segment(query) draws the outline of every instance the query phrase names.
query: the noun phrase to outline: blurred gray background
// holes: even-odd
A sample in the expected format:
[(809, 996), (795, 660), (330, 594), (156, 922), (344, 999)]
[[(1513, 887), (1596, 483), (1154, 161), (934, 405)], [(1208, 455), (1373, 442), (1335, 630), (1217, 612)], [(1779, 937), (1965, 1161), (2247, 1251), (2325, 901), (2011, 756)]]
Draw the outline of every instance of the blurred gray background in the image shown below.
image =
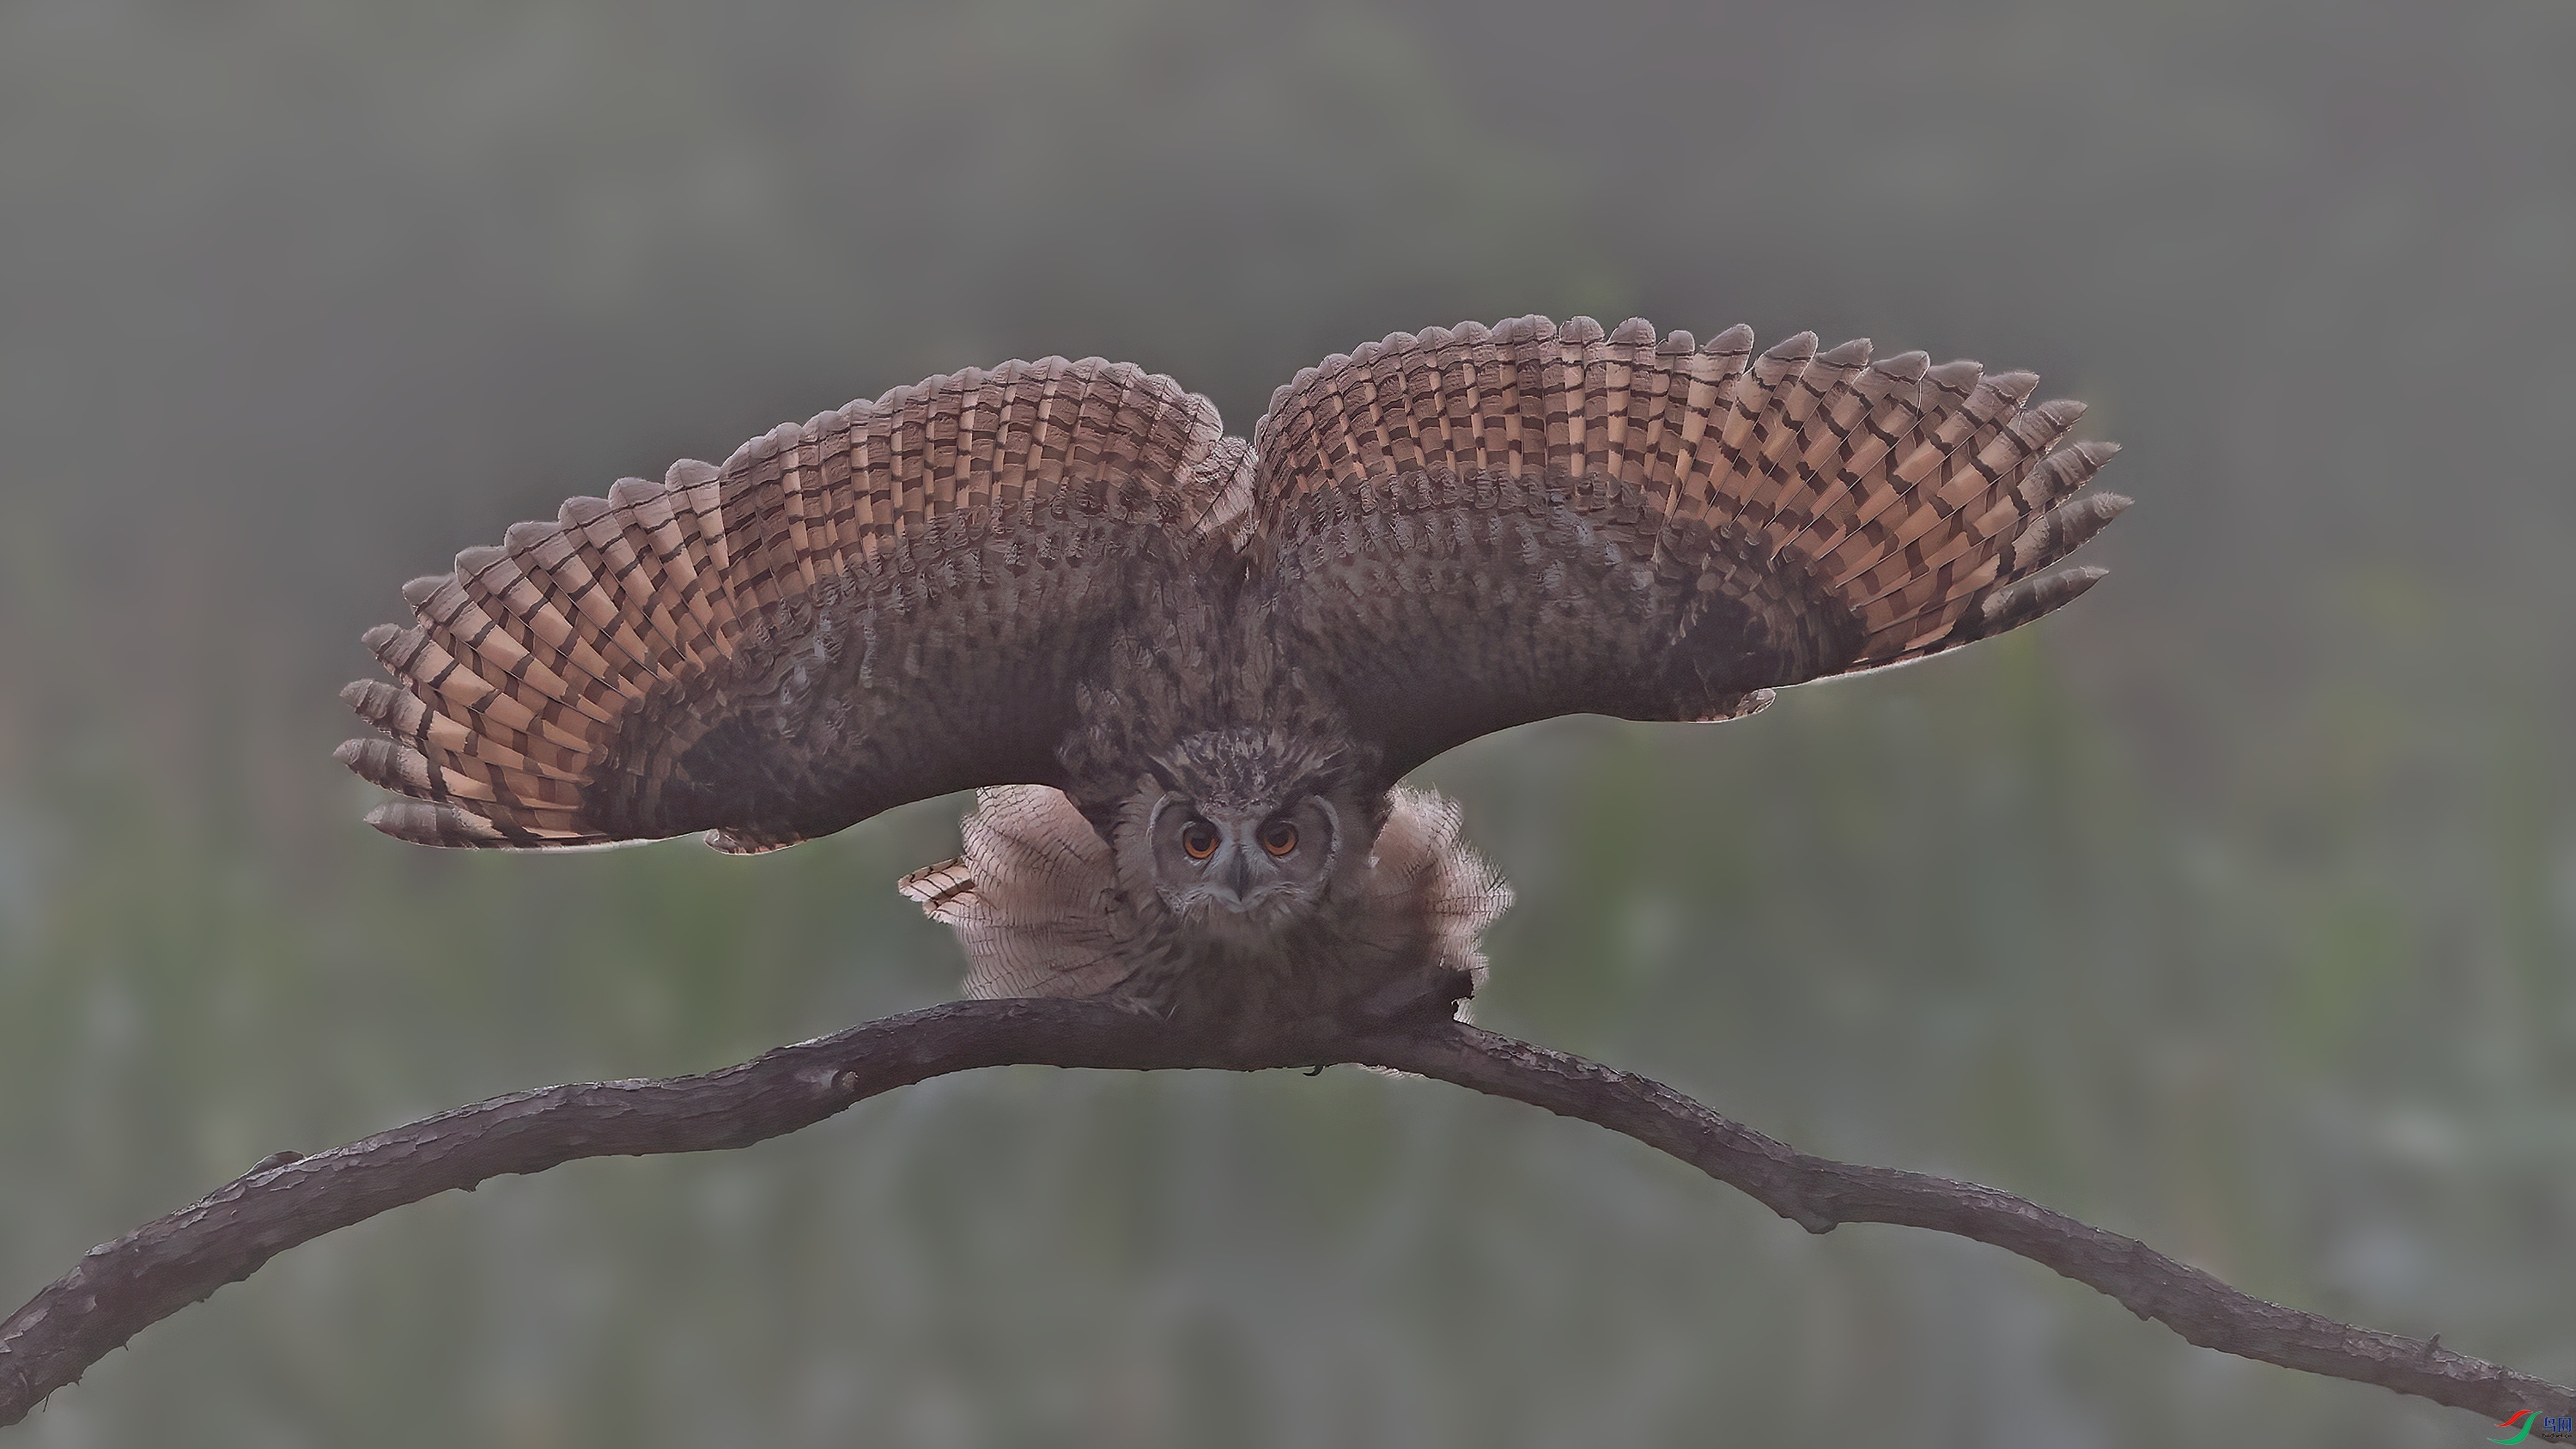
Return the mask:
[[(890, 885), (953, 847), (960, 800), (926, 803), (775, 857), (732, 861), (689, 843), (558, 859), (443, 856), (362, 830), (372, 792), (332, 763), (363, 628), (401, 612), (395, 586), (575, 494), (936, 371), (1047, 352), (1131, 359), (1210, 393), (1241, 428), (1297, 366), (1393, 330), (1535, 312), (1848, 337), (2037, 370), (2129, 449), (2104, 481), (2141, 502), (2090, 554), (2115, 577), (2046, 625), (1912, 671), (1794, 692), (1756, 720), (1710, 729), (1569, 719), (1477, 742), (1428, 768), (1521, 894), (1495, 935), (1486, 1023), (1656, 1075), (1810, 1151), (1975, 1177), (2150, 1241), (2264, 1296), (2576, 1378), (2576, 770), (2569, 763), (2576, 361), (2576, 6), (2304, 0), (1827, 0), (1790, 7), (1428, 0), (1387, 8), (974, 0), (933, 8), (12, 0), (0, 23), (0, 1299), (14, 1305), (96, 1243), (208, 1190), (275, 1148), (317, 1149), (448, 1105), (545, 1082), (691, 1071), (952, 993), (960, 956)], [(139, 1337), (12, 1438), (36, 1446), (187, 1445), (2453, 1445), (2490, 1433), (2476, 1417), (2204, 1353), (2003, 1252), (1891, 1227), (1808, 1235), (1630, 1141), (1439, 1085), (1367, 1076), (1084, 1075), (1020, 1068), (912, 1088), (793, 1138), (710, 1158), (594, 1161), (409, 1208), (310, 1246)]]

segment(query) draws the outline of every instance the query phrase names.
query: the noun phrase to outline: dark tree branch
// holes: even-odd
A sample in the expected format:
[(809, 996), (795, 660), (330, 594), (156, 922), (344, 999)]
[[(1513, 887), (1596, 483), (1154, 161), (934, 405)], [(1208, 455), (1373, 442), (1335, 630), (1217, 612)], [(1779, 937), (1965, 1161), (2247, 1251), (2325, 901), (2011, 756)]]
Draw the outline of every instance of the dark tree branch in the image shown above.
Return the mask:
[[(1601, 1125), (1679, 1158), (1817, 1234), (1854, 1221), (1929, 1228), (2001, 1247), (2115, 1299), (2140, 1318), (2158, 1320), (2195, 1345), (2310, 1373), (2370, 1384), (2504, 1419), (2520, 1409), (2551, 1416), (2576, 1415), (2576, 1391), (2423, 1341), (2346, 1324), (2258, 1299), (2140, 1243), (1981, 1185), (1895, 1169), (1848, 1164), (1799, 1152), (1652, 1080), (1462, 1025), (1454, 1031), (1370, 1045), (1369, 1063), (1401, 1068)], [(2570, 1439), (2534, 1431), (2532, 1439)]]
[(1196, 1033), (1094, 1001), (962, 1002), (880, 1020), (699, 1076), (550, 1087), (461, 1108), (312, 1156), (277, 1155), (211, 1195), (93, 1250), (0, 1325), (0, 1427), (13, 1423), (138, 1331), (254, 1271), (282, 1250), (404, 1204), (501, 1175), (538, 1172), (575, 1158), (733, 1149), (799, 1129), (874, 1095), (945, 1073), (1006, 1064), (1125, 1069), (1200, 1068), (1247, 1070), (1353, 1062), (1410, 1071), (1602, 1125), (1684, 1160), (1816, 1233), (1853, 1221), (1925, 1227), (1997, 1245), (2104, 1293), (2199, 1345), (2290, 1368), (2381, 1386), (2503, 1419), (2517, 1411), (2576, 1416), (2576, 1391), (2415, 1340), (2346, 1325), (2256, 1299), (2133, 1241), (1982, 1186), (1890, 1169), (1851, 1165), (1801, 1154), (1655, 1082), (1446, 1020), (1378, 1035), (1282, 1034), (1256, 1040)]

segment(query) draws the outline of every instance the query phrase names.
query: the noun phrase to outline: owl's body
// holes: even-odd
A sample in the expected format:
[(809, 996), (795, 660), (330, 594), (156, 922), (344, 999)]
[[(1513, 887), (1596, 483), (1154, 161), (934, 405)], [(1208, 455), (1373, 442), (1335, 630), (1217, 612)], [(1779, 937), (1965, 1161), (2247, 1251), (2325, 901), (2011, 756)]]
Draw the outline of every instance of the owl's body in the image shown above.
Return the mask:
[(659, 485), (631, 479), (406, 587), (418, 624), (368, 636), (399, 682), (351, 685), (350, 702), (388, 737), (342, 748), (358, 773), (411, 797), (369, 817), (386, 833), (431, 844), (561, 848), (706, 830), (722, 849), (757, 852), (836, 830), (900, 802), (985, 785), (961, 857), (903, 882), (967, 946), (975, 995), (1106, 994), (1151, 1010), (1259, 1023), (1406, 1010), (1483, 972), (1475, 938), (1509, 896), (1458, 840), (1454, 809), (1395, 786), (1416, 764), (1482, 733), (1567, 712), (1711, 722), (1759, 709), (1775, 686), (1906, 661), (2025, 622), (2083, 592), (2099, 570), (2038, 574), (2117, 515), (2126, 499), (2074, 495), (2112, 450), (2059, 443), (2080, 406), (2022, 406), (2036, 379), (1795, 338), (1755, 358), (1741, 327), (1714, 338), (1528, 319), (1392, 338), (1298, 375), (1247, 442), (1225, 436), (1206, 401), (1123, 365), (1053, 360), (930, 380), (750, 442), (722, 467), (683, 462)]
[(1435, 796), (1398, 788), (1387, 802), (1387, 818), (1367, 850), (1346, 853), (1312, 909), (1249, 921), (1215, 910), (1194, 921), (1179, 915), (1153, 888), (1123, 889), (1112, 849), (1060, 792), (1040, 785), (985, 789), (963, 826), (963, 854), (905, 877), (900, 888), (958, 934), (968, 956), (967, 995), (978, 997), (1110, 995), (1160, 1013), (1267, 1024), (1343, 1014), (1386, 1015), (1452, 999), (1481, 982), (1485, 968), (1476, 937), (1510, 902), (1510, 891), (1458, 840), (1456, 808)]

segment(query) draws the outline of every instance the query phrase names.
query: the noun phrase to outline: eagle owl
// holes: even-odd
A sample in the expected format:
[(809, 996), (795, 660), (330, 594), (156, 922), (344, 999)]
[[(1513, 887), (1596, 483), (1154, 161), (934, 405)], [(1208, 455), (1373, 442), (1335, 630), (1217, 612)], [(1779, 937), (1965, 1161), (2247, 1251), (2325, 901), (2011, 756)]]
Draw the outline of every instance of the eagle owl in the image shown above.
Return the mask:
[(763, 852), (840, 829), (900, 803), (981, 786), (959, 858), (912, 873), (899, 886), (962, 938), (973, 996), (1104, 995), (1149, 1011), (1257, 1024), (1310, 1016), (1354, 1020), (1458, 1000), (1484, 971), (1477, 939), (1510, 895), (1461, 840), (1454, 806), (1396, 782), (1449, 747), (1521, 723), (1582, 711), (1650, 721), (1726, 721), (1762, 707), (1774, 687), (1902, 663), (2026, 623), (2082, 594), (2102, 570), (2045, 571), (2118, 515), (2128, 499), (2080, 491), (2114, 448), (2062, 441), (2082, 405), (2028, 402), (2036, 377), (1795, 336), (1757, 355), (1743, 326), (1710, 337), (1534, 318), (1394, 335), (1299, 372), (1246, 439), (1226, 435), (1210, 402), (1131, 365), (1052, 358), (936, 377), (752, 439), (721, 466), (682, 460), (658, 483), (629, 478), (404, 586), (415, 619), (364, 636), (394, 680), (353, 683), (343, 696), (382, 737), (344, 744), (339, 759), (402, 797), (367, 817), (383, 833), (436, 846), (569, 849), (701, 832), (722, 851)]

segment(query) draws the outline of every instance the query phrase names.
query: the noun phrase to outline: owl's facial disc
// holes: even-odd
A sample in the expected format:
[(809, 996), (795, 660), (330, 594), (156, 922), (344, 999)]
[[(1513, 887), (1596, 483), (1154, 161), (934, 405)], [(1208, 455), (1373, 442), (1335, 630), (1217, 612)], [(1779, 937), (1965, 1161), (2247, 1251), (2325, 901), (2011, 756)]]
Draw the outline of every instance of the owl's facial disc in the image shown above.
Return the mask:
[(1237, 917), (1263, 923), (1318, 897), (1339, 851), (1339, 814), (1329, 801), (1311, 795), (1286, 804), (1200, 801), (1173, 793), (1157, 806), (1148, 825), (1158, 891), (1168, 907), (1187, 918)]

